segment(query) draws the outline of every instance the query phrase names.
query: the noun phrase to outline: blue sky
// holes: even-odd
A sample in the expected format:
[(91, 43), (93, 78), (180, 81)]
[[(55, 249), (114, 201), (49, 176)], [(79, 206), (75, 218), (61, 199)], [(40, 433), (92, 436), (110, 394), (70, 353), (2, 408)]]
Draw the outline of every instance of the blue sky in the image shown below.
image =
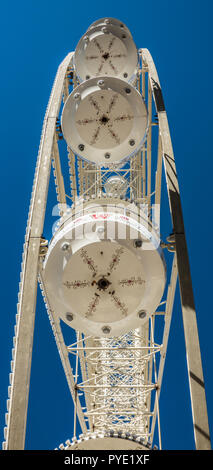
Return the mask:
[[(1, 160), (2, 164), (1, 179), (2, 222), (1, 237), (1, 308), (0, 354), (1, 360), (0, 387), (0, 432), (2, 441), (10, 366), (13, 331), (15, 319), (21, 257), (31, 190), (43, 119), (57, 67), (69, 51), (74, 50), (78, 41), (92, 22), (99, 18), (107, 16), (118, 18), (128, 26), (138, 47), (148, 48), (153, 56), (158, 72), (163, 92), (172, 137), (180, 188), (195, 298), (205, 381), (211, 434), (213, 430), (213, 404), (211, 399), (213, 386), (212, 361), (213, 352), (212, 331), (213, 324), (211, 299), (212, 283), (212, 259), (211, 236), (213, 227), (211, 206), (213, 165), (211, 144), (212, 130), (212, 98), (210, 80), (212, 76), (212, 1), (157, 0), (137, 1), (133, 4), (109, 0), (106, 4), (94, 1), (80, 3), (64, 0), (13, 1), (2, 4), (0, 21), (1, 51)], [(26, 443), (26, 449), (52, 449), (73, 436), (72, 406), (65, 378), (45, 310), (38, 292), (38, 300), (33, 357)], [(178, 288), (176, 298), (161, 396), (161, 423), (163, 448), (168, 449), (194, 449), (181, 311)], [(169, 226), (163, 228), (164, 234), (171, 230)]]

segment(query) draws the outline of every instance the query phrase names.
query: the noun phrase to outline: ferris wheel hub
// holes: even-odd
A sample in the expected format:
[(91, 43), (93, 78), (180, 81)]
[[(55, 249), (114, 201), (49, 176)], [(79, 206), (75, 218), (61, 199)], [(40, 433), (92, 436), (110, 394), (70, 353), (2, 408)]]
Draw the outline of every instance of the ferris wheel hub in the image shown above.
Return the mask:
[(64, 137), (71, 150), (82, 158), (98, 165), (105, 164), (107, 158), (110, 164), (118, 163), (134, 155), (140, 150), (143, 145), (146, 136), (148, 124), (148, 116), (145, 104), (141, 96), (135, 88), (122, 80), (112, 77), (102, 77), (98, 79), (93, 78), (80, 84), (69, 96), (66, 100), (62, 114), (62, 129)]
[(77, 45), (74, 57), (75, 69), (80, 82), (86, 80), (90, 77), (107, 76), (115, 76), (119, 78), (124, 78), (129, 82), (133, 83), (136, 79), (138, 60), (137, 50), (131, 35), (120, 26), (110, 23), (93, 25), (83, 36)]
[[(48, 250), (44, 266), (44, 280), (50, 302), (54, 305), (57, 314), (68, 324), (77, 330), (99, 336), (118, 336), (143, 324), (156, 308), (162, 296), (165, 283), (165, 270), (157, 235), (150, 224), (146, 226), (147, 221), (144, 215), (139, 213), (135, 205), (122, 201), (122, 205), (112, 204), (112, 198), (84, 203), (81, 212), (76, 207), (76, 212), (65, 217), (59, 229), (54, 236)], [(140, 240), (142, 244), (135, 246), (135, 240)]]
[(109, 177), (106, 182), (105, 181), (104, 188), (105, 190), (107, 195), (116, 197), (117, 196), (125, 196), (128, 189), (128, 181), (123, 177), (119, 175), (114, 174), (114, 175)]

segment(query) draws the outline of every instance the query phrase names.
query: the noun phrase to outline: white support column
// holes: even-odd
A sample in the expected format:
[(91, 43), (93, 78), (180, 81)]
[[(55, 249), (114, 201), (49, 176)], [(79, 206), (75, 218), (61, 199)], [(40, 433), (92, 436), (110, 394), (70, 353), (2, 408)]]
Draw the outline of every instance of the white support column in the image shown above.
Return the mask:
[(53, 87), (44, 121), (41, 140), (30, 207), (27, 230), (25, 240), (24, 259), (21, 283), (20, 288), (20, 299), (18, 309), (19, 321), (18, 319), (15, 347), (14, 365), (11, 379), (11, 394), (8, 409), (8, 425), (5, 432), (5, 436), (6, 442), (4, 446), (5, 450), (24, 450), (26, 426), (30, 377), (32, 351), (36, 302), (40, 240), (42, 234), (46, 205), (46, 201), (49, 181), (52, 153), (55, 131), (55, 125), (62, 97), (64, 82), (66, 71), (73, 54), (69, 54), (59, 67)]
[(163, 158), (166, 176), (168, 195), (175, 239), (177, 260), (180, 288), (184, 330), (186, 347), (188, 372), (191, 400), (194, 432), (196, 449), (201, 450), (211, 449), (205, 391), (197, 324), (190, 269), (184, 226), (180, 196), (176, 167), (170, 135), (166, 112), (159, 80), (155, 66), (151, 56), (147, 49), (142, 49), (143, 58), (146, 62), (149, 72), (153, 95), (159, 120), (159, 130), (162, 141), (162, 146)]

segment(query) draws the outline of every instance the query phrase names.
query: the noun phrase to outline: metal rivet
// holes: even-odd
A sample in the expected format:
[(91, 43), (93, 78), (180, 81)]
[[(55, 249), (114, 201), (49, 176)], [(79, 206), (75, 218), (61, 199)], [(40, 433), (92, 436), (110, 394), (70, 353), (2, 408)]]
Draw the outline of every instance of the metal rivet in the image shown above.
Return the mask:
[(73, 321), (73, 317), (74, 318), (72, 313), (66, 313), (66, 318), (69, 322)]
[(125, 79), (126, 78), (128, 77), (128, 73), (124, 73), (123, 75)]
[(129, 94), (131, 93), (131, 89), (130, 88), (126, 88), (125, 91), (128, 95)]
[(74, 99), (77, 100), (79, 100), (81, 97), (80, 93), (75, 93), (74, 95)]
[(129, 142), (130, 147), (131, 146), (134, 146), (135, 144), (135, 140), (133, 139), (132, 138)]
[(140, 319), (144, 319), (146, 316), (146, 311), (142, 310), (138, 312), (138, 316)]
[(106, 159), (109, 159), (110, 158), (110, 154), (108, 153), (106, 153), (105, 156)]
[(78, 148), (79, 148), (80, 151), (83, 151), (84, 149), (84, 145), (83, 144), (79, 144)]
[(134, 245), (136, 248), (140, 248), (142, 245), (142, 240), (138, 239), (134, 241)]
[(111, 330), (112, 329), (108, 326), (104, 326), (103, 328), (102, 326), (102, 330), (104, 334), (109, 334)]
[(105, 83), (104, 80), (100, 80), (97, 82), (98, 86), (103, 87)]
[(64, 251), (68, 251), (70, 248), (70, 243), (66, 242), (64, 242), (61, 247), (61, 250)]

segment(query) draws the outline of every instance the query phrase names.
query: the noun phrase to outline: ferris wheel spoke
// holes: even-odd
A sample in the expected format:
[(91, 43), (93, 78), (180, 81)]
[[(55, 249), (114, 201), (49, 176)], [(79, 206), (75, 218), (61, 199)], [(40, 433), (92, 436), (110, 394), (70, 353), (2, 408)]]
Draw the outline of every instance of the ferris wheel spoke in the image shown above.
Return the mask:
[(91, 282), (85, 280), (83, 281), (77, 280), (75, 281), (67, 281), (63, 283), (68, 289), (73, 288), (73, 289), (89, 287), (91, 286)]
[(115, 294), (111, 294), (111, 298), (116, 306), (121, 312), (124, 317), (126, 317), (128, 314), (128, 310), (124, 302), (122, 302), (118, 296), (114, 293)]
[(98, 127), (95, 132), (90, 143), (90, 145), (94, 145), (97, 141), (100, 133), (101, 127), (102, 126), (98, 126)]
[(129, 279), (123, 279), (119, 281), (119, 284), (123, 287), (129, 287), (137, 285), (142, 285), (146, 282), (144, 280), (139, 277), (140, 278), (132, 277)]
[(97, 268), (98, 269), (94, 262), (94, 260), (89, 256), (88, 255), (86, 249), (82, 248), (80, 252), (80, 256), (84, 263), (87, 264), (88, 267), (93, 273), (94, 276), (97, 272)]
[(87, 318), (91, 317), (96, 310), (97, 307), (100, 301), (100, 296), (97, 294), (95, 294), (93, 298), (89, 304), (88, 307), (87, 311), (85, 313), (85, 317)]
[(118, 94), (115, 94), (111, 99), (108, 110), (108, 113), (110, 113), (115, 105), (118, 98)]
[(114, 253), (111, 261), (107, 270), (108, 275), (112, 273), (112, 271), (116, 269), (116, 268), (119, 264), (121, 259), (121, 256), (124, 252), (124, 250), (121, 246), (120, 248), (117, 248)]

